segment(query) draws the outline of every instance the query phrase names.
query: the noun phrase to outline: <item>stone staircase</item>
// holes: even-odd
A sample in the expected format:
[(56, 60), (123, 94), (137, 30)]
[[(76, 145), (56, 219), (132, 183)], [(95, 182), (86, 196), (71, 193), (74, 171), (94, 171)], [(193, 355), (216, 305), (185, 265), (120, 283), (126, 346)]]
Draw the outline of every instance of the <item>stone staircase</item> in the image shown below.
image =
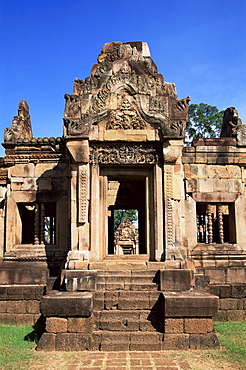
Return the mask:
[(154, 291), (158, 290), (158, 280), (156, 276), (157, 274), (156, 270), (121, 270), (123, 271), (115, 270), (99, 270), (97, 273), (98, 278), (97, 279), (97, 290), (102, 291), (100, 290), (110, 291), (114, 290), (135, 291)]
[(46, 319), (46, 331), (42, 336), (38, 345), (38, 350), (98, 350), (107, 351), (181, 349), (215, 347), (218, 343), (217, 337), (213, 331), (212, 316), (216, 313), (218, 304), (217, 297), (205, 293), (190, 291), (192, 274), (190, 270), (159, 270), (99, 270), (95, 271), (87, 270), (69, 270), (65, 272), (66, 292), (52, 292), (42, 298), (41, 309)]

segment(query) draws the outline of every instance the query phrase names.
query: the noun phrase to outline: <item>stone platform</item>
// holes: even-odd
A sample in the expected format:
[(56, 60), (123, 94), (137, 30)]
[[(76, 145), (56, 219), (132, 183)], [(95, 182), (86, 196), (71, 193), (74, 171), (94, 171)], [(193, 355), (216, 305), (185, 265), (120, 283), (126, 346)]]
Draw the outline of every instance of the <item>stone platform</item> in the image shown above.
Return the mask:
[[(71, 292), (52, 292), (42, 298), (41, 305), (41, 310), (46, 318), (46, 330), (39, 341), (38, 350), (92, 350), (111, 351), (162, 350), (166, 349), (211, 348), (218, 346), (218, 341), (213, 329), (212, 318), (216, 313), (218, 308), (218, 298), (208, 293), (190, 290), (192, 274), (190, 270), (174, 270), (156, 271), (152, 270), (98, 271), (77, 271), (77, 278), (74, 271), (66, 271), (66, 283)], [(90, 292), (78, 291), (82, 289), (95, 286), (95, 290)], [(77, 291), (71, 291), (74, 286)], [(86, 283), (86, 273), (88, 278)], [(88, 284), (90, 280), (94, 282)]]

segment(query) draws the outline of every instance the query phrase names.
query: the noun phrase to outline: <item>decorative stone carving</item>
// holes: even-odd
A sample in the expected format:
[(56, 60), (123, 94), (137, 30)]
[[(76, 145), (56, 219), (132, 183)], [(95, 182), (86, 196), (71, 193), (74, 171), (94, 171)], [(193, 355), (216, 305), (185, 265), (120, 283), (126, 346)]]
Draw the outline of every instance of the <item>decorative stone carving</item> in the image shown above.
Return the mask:
[(178, 99), (172, 99), (172, 103), (170, 105), (170, 116), (171, 118), (180, 119), (186, 119), (186, 118), (188, 114), (189, 104), (190, 98), (189, 96), (187, 97), (182, 99), (176, 100)]
[(174, 245), (174, 228), (173, 211), (172, 200), (168, 198), (168, 199), (165, 200), (165, 204), (166, 220), (166, 236), (167, 248), (172, 248)]
[(115, 230), (114, 235), (115, 254), (135, 254), (137, 253), (138, 241), (138, 232), (132, 222), (128, 219), (123, 219), (117, 229)]
[(243, 124), (242, 123), (241, 119), (238, 116), (238, 111), (234, 108), (236, 107), (230, 107), (226, 109), (224, 113), (222, 126), (221, 133), (220, 137), (236, 137), (238, 127)]
[(66, 104), (65, 113), (65, 117), (69, 117), (78, 118), (80, 117), (80, 107), (79, 96), (74, 94), (73, 95), (65, 94)]
[(26, 101), (25, 100), (21, 100), (18, 107), (18, 115), (14, 117), (11, 128), (6, 128), (4, 132), (4, 141), (6, 142), (10, 142), (15, 141), (18, 139), (30, 139), (33, 137), (29, 112), (29, 107)]
[(123, 130), (130, 129), (142, 129), (146, 128), (146, 124), (142, 119), (142, 118), (138, 116), (137, 112), (133, 109), (132, 108), (130, 103), (128, 99), (126, 97), (122, 102), (120, 108), (115, 111), (111, 110), (110, 117), (107, 123), (106, 128), (106, 129), (110, 130), (111, 129), (125, 129)]
[(156, 164), (156, 163), (160, 164), (163, 162), (162, 155), (161, 146), (151, 145), (147, 143), (138, 144), (124, 143), (125, 144), (117, 143), (112, 144), (106, 143), (108, 144), (92, 144), (90, 150), (90, 163), (109, 164)]
[(97, 124), (102, 120), (107, 117), (108, 113), (104, 111), (99, 114), (84, 115), (80, 118), (64, 118), (64, 135), (67, 136), (84, 137), (88, 137), (90, 133), (92, 125)]
[(79, 202), (79, 223), (83, 223), (87, 222), (87, 212), (88, 192), (88, 179), (87, 166), (85, 165), (81, 165), (83, 166), (79, 166), (79, 178), (78, 176), (79, 182), (79, 194), (78, 198)]
[[(124, 44), (117, 42), (105, 44), (98, 58), (98, 64), (93, 66), (91, 76), (82, 81), (77, 78), (74, 83), (74, 91), (72, 95), (65, 94), (66, 106), (64, 116), (64, 132), (66, 137), (81, 137), (93, 135), (93, 140), (101, 140), (92, 125), (101, 125), (98, 131), (105, 130), (153, 129), (157, 131), (158, 140), (165, 138), (183, 138), (188, 116), (188, 105), (190, 97), (178, 100), (174, 84), (164, 82), (163, 76), (157, 73), (157, 67), (149, 55), (147, 44), (140, 42)], [(120, 106), (117, 101), (121, 101)]]

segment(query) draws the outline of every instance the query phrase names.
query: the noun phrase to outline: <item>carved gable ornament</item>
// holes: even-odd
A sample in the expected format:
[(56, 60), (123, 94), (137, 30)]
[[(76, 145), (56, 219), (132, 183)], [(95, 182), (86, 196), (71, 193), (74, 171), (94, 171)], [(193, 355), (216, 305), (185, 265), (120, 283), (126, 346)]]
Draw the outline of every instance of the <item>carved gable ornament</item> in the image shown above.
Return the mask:
[[(125, 140), (127, 141), (127, 132), (132, 132), (132, 135), (137, 135), (137, 131), (145, 132), (149, 140), (162, 140), (166, 138), (183, 138), (187, 121), (189, 97), (179, 101), (174, 84), (164, 82), (163, 76), (157, 72), (157, 68), (150, 56), (147, 43), (131, 42), (123, 44), (119, 42), (112, 42), (104, 45), (98, 59), (98, 63), (93, 66), (91, 76), (83, 81), (75, 78), (73, 95), (65, 95), (66, 103), (64, 115), (64, 136), (68, 138), (88, 138), (92, 140), (106, 140), (110, 136), (113, 141), (115, 131), (115, 141), (119, 140), (119, 132), (126, 136)], [(105, 132), (111, 130), (111, 136)], [(150, 135), (151, 130), (154, 134)]]

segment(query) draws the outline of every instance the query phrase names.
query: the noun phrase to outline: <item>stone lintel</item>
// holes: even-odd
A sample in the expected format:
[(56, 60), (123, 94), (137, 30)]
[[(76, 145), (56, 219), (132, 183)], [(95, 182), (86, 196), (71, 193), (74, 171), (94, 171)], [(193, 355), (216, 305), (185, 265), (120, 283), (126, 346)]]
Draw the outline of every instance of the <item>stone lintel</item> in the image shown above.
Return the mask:
[(75, 162), (86, 163), (90, 162), (89, 161), (89, 145), (88, 140), (82, 140), (84, 139), (80, 140), (71, 140), (66, 143), (68, 144), (66, 144), (69, 151)]
[(237, 146), (237, 142), (236, 138), (228, 137), (224, 137), (222, 138), (198, 138), (193, 140), (192, 145), (193, 146), (197, 147), (198, 146)]
[(92, 293), (88, 292), (78, 292), (74, 293), (66, 292), (58, 292), (56, 293), (52, 293), (47, 295), (42, 298), (41, 303), (41, 311), (44, 316), (52, 317), (75, 317), (73, 316), (87, 317), (91, 316), (93, 308), (93, 304)]
[(191, 287), (191, 281), (193, 273), (193, 271), (188, 269), (163, 269), (165, 270), (160, 270), (160, 290), (163, 291), (182, 291), (189, 290)]
[(165, 317), (212, 317), (218, 312), (219, 297), (203, 292), (184, 292), (180, 293), (172, 292), (163, 292), (164, 302), (164, 307)]
[(135, 142), (141, 141), (139, 142), (146, 141), (154, 141), (155, 139), (155, 131), (153, 130), (133, 130), (135, 129), (129, 130), (121, 130), (117, 129), (119, 130), (106, 130), (104, 133), (104, 140), (107, 141), (131, 141)]
[(241, 194), (236, 193), (218, 192), (211, 193), (197, 192), (193, 192), (192, 195), (192, 197), (195, 201), (200, 202), (207, 202), (226, 203), (235, 202), (239, 196)]

